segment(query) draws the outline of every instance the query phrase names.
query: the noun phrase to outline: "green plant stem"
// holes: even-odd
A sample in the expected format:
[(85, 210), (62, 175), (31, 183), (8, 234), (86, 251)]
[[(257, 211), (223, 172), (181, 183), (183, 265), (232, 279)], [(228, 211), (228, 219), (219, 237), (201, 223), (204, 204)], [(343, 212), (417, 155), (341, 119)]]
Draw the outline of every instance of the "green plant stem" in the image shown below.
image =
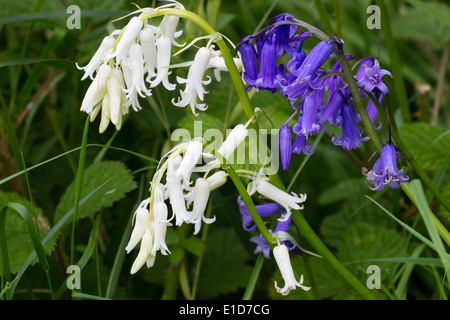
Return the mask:
[(85, 165), (87, 144), (87, 140), (89, 125), (89, 116), (86, 118), (83, 133), (80, 152), (77, 173), (76, 180), (76, 184), (74, 198), (74, 211), (72, 219), (71, 247), (71, 265), (73, 265), (75, 260), (75, 229), (78, 213), (79, 202), (81, 194), (82, 183), (83, 179)]
[(245, 291), (242, 299), (245, 300), (251, 300), (255, 289), (255, 287), (265, 259), (264, 255), (261, 252), (258, 256), (251, 275), (249, 279), (248, 284)]
[(268, 230), (264, 222), (256, 209), (252, 199), (242, 181), (231, 165), (227, 164), (225, 160), (220, 155), (217, 151), (215, 154), (221, 163), (223, 168), (227, 173), (234, 184), (236, 188), (248, 210), (254, 222), (269, 246), (273, 247), (275, 238)]
[(327, 34), (335, 35), (335, 32), (330, 22), (329, 14), (326, 7), (322, 2), (321, 0), (313, 0), (314, 4), (316, 8), (320, 19), (322, 23)]
[[(198, 284), (200, 277), (200, 273), (204, 255), (202, 253), (202, 255), (198, 257), (197, 264), (196, 263), (195, 273), (193, 281), (191, 296), (192, 300), (195, 300), (197, 292)], [(205, 224), (205, 226), (202, 235), (202, 240), (205, 244), (208, 236), (210, 224)], [(212, 201), (210, 200), (207, 207), (205, 215), (206, 218), (211, 218), (212, 214)]]

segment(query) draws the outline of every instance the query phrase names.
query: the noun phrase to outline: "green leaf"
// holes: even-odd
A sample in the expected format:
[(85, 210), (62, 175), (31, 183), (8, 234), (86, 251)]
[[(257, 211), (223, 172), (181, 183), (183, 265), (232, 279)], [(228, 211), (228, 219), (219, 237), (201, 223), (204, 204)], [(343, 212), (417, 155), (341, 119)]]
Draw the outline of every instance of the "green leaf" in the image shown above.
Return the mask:
[[(87, 217), (97, 212), (103, 208), (112, 206), (113, 203), (123, 198), (127, 192), (129, 192), (137, 187), (136, 183), (128, 170), (122, 163), (113, 161), (95, 163), (85, 169), (81, 193), (81, 198), (92, 192), (98, 186), (110, 179), (112, 179), (105, 188), (98, 192), (81, 207), (78, 212), (78, 218)], [(61, 216), (73, 207), (75, 182), (72, 182), (63, 195), (56, 209), (55, 216), (55, 222), (59, 220)]]
[(234, 292), (238, 289), (246, 285), (252, 270), (246, 263), (250, 257), (239, 241), (235, 236), (231, 228), (225, 228), (211, 232), (208, 238), (207, 247), (205, 251), (202, 269), (202, 274), (199, 281), (198, 290), (198, 295), (200, 299), (205, 298), (209, 299), (217, 297), (222, 294), (226, 294)]
[(344, 200), (356, 195), (360, 195), (363, 191), (367, 189), (366, 185), (363, 178), (348, 178), (324, 191), (320, 195), (318, 202), (321, 205), (327, 205), (339, 201)]
[(393, 228), (397, 225), (387, 216), (381, 213), (372, 205), (370, 200), (369, 200), (359, 197), (350, 199), (343, 204), (341, 209), (335, 213), (329, 215), (325, 218), (320, 226), (320, 231), (324, 241), (328, 244), (334, 247), (338, 247), (342, 240), (342, 234), (355, 223), (360, 222), (364, 222), (389, 228)]
[(446, 131), (440, 127), (423, 123), (413, 123), (409, 124), (403, 124), (399, 129), (399, 133), (403, 141), (409, 150), (416, 159), (423, 169), (437, 169), (443, 166), (448, 155), (448, 151), (450, 150), (450, 135), (448, 130)]
[[(418, 41), (425, 41), (430, 42), (436, 48), (442, 47), (450, 38), (450, 24), (446, 21), (442, 19), (437, 15), (430, 11), (424, 10), (418, 6), (407, 10), (397, 17), (393, 18), (392, 23), (392, 29), (393, 33), (396, 38), (412, 39)], [(437, 12), (450, 16), (448, 6), (436, 3), (434, 4), (430, 4), (430, 8), (433, 8)], [(433, 33), (429, 31), (433, 29)]]
[(395, 230), (363, 222), (359, 222), (354, 224), (342, 234), (342, 240), (338, 248), (338, 255), (343, 263), (344, 261), (351, 272), (358, 278), (365, 281), (367, 278), (366, 270), (369, 265), (376, 265), (380, 267), (380, 271), (381, 279), (386, 278), (387, 274), (394, 268), (393, 264), (375, 259), (381, 258), (398, 257), (402, 255), (402, 251), (404, 240), (403, 236)]
[(190, 252), (198, 256), (202, 255), (205, 249), (205, 245), (203, 241), (199, 238), (194, 236), (189, 237), (191, 238), (186, 239), (183, 243), (183, 247)]
[[(6, 215), (5, 225), (6, 233), (5, 232), (11, 273), (16, 273), (27, 258), (34, 250), (34, 248), (30, 239), (29, 231), (23, 219), (19, 215), (9, 211)], [(32, 213), (39, 229), (39, 236), (42, 237), (46, 235), (50, 230), (50, 226), (41, 209), (37, 207), (33, 207), (31, 203), (16, 193), (10, 192), (0, 192), (0, 208), (3, 208), (8, 202), (14, 202), (24, 206), (30, 214)], [(51, 241), (44, 246), (45, 254), (49, 255), (54, 250), (55, 241)], [(35, 258), (32, 263), (32, 264), (36, 263), (39, 259)]]

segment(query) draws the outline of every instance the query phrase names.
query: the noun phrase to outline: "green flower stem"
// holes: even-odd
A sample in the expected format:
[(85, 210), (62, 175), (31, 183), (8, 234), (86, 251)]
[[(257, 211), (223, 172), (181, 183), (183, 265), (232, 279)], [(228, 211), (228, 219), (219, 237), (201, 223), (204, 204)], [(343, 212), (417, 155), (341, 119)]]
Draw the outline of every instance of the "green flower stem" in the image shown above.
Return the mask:
[[(72, 266), (75, 262), (75, 229), (78, 213), (79, 201), (80, 201), (82, 185), (83, 178), (85, 165), (87, 144), (87, 140), (89, 125), (89, 115), (85, 121), (82, 139), (80, 152), (77, 172), (76, 179), (74, 199), (74, 210), (72, 223), (71, 244), (71, 253), (70, 260)], [(74, 293), (74, 290), (71, 292)]]
[[(338, 275), (342, 277), (362, 298), (371, 300), (377, 298), (349, 272), (349, 271), (328, 249), (314, 232), (307, 222), (299, 212), (293, 212), (293, 220), (304, 236), (317, 252), (325, 259)], [(225, 41), (219, 39), (216, 43), (220, 50), (237, 93), (246, 117), (250, 120), (254, 115), (254, 111), (251, 105), (245, 86), (237, 69)], [(224, 165), (227, 172), (235, 185), (257, 226), (270, 246), (273, 238), (267, 230), (261, 218), (257, 212), (252, 200), (241, 180), (232, 167)], [(185, 10), (177, 9), (162, 9), (153, 14), (147, 16), (148, 18), (158, 15), (174, 15), (191, 20), (211, 35), (217, 33), (204, 19), (193, 13)], [(277, 173), (270, 177), (274, 184), (284, 191), (286, 189)], [(141, 18), (147, 18), (145, 15)]]
[(264, 222), (259, 214), (256, 209), (253, 201), (242, 181), (234, 169), (230, 164), (227, 164), (225, 159), (216, 151), (214, 151), (214, 154), (220, 162), (223, 170), (225, 170), (235, 186), (247, 208), (254, 222), (269, 246), (273, 247), (274, 245), (275, 238), (268, 230)]

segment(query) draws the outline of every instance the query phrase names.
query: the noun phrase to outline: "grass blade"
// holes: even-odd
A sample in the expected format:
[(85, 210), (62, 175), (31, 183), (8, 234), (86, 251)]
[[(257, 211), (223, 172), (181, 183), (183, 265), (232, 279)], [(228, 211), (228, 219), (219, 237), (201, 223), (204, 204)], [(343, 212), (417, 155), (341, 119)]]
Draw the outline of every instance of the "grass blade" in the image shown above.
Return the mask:
[(45, 273), (48, 273), (50, 269), (45, 253), (43, 246), (39, 238), (32, 216), (24, 206), (18, 203), (13, 202), (9, 202), (0, 212), (0, 255), (2, 267), (2, 279), (6, 279), (6, 282), (10, 282), (11, 278), (7, 248), (5, 225), (6, 215), (8, 208), (14, 209), (23, 219), (26, 224), (35, 252), (43, 269)]
[[(416, 200), (416, 204), (430, 236), (436, 248), (436, 252), (437, 252), (441, 260), (446, 272), (446, 274), (450, 274), (450, 255), (447, 253), (434, 221), (432, 212), (429, 208), (427, 200), (420, 181), (419, 180), (415, 180), (410, 183), (412, 193)], [(450, 285), (450, 278), (447, 277), (447, 279)]]
[(380, 204), (376, 201), (367, 195), (365, 196), (379, 207), (393, 219), (397, 222), (404, 228), (417, 238), (423, 243), (435, 251), (436, 251), (435, 245), (428, 239), (418, 232), (405, 223), (400, 220), (387, 210)]

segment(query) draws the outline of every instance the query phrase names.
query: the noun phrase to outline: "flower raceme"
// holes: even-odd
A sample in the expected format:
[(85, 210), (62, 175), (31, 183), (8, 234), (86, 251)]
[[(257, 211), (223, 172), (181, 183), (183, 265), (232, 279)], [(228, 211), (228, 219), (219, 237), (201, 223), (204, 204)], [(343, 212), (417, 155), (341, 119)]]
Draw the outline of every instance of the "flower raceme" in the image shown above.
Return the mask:
[[(203, 223), (210, 224), (217, 218), (204, 216), (211, 191), (223, 186), (227, 180), (227, 173), (220, 169), (220, 160), (216, 158), (210, 153), (206, 151), (205, 140), (201, 138), (195, 138), (187, 142), (177, 145), (162, 158), (151, 183), (149, 198), (143, 200), (134, 215), (134, 225), (129, 242), (126, 248), (127, 253), (131, 252), (140, 241), (140, 249), (137, 257), (132, 267), (131, 273), (135, 273), (145, 264), (149, 267), (153, 266), (158, 250), (164, 255), (171, 253), (165, 242), (165, 236), (167, 227), (174, 225), (178, 227), (184, 224), (190, 224), (194, 226), (193, 234), (197, 235), (200, 231)], [(235, 126), (233, 135), (227, 137), (222, 145), (221, 151), (223, 155), (230, 155), (243, 141), (242, 134), (246, 135), (246, 125)], [(168, 217), (171, 210), (172, 216)], [(168, 199), (169, 205), (165, 204)], [(203, 177), (198, 175), (204, 173)]]
[[(327, 70), (327, 62), (333, 58), (332, 50), (341, 50), (344, 42), (323, 34), (317, 36), (317, 29), (311, 28), (288, 13), (283, 13), (270, 20), (270, 24), (265, 27), (258, 33), (244, 37), (237, 46), (237, 50), (240, 54), (244, 70), (243, 79), (248, 89), (267, 90), (273, 93), (278, 93), (285, 97), (293, 109), (293, 115), (280, 127), (279, 143), (282, 168), (287, 171), (293, 153), (310, 155), (315, 151), (308, 142), (308, 138), (323, 131), (326, 123), (343, 128), (341, 137), (332, 136), (332, 143), (347, 150), (360, 148), (362, 142), (369, 140), (362, 137), (362, 128), (357, 126), (362, 117), (354, 110), (352, 103), (353, 98), (348, 86), (343, 80), (343, 71), (339, 61)], [(382, 80), (384, 75), (392, 76), (390, 72), (381, 68), (378, 59), (366, 57), (354, 63), (356, 84), (362, 98), (368, 98), (367, 92), (373, 93), (380, 102), (389, 91)], [(370, 98), (366, 109), (376, 129), (380, 128), (376, 121), (378, 113)], [(314, 35), (321, 39), (308, 53), (304, 48), (305, 42)], [(287, 65), (281, 64), (280, 56), (286, 56)], [(292, 124), (289, 120), (298, 115), (298, 121)], [(352, 55), (346, 54), (347, 60), (355, 60)], [(302, 32), (299, 27), (304, 27), (308, 31)]]
[[(171, 58), (173, 54), (173, 47), (186, 47), (186, 44), (180, 44), (175, 40), (182, 35), (182, 31), (176, 31), (180, 18), (176, 16), (164, 16), (159, 25), (150, 25), (152, 15), (162, 8), (173, 7), (184, 11), (184, 6), (172, 0), (169, 4), (156, 8), (141, 9), (135, 12), (140, 14), (131, 18), (124, 28), (120, 30), (115, 30), (103, 39), (99, 47), (86, 66), (81, 67), (77, 64), (78, 68), (84, 72), (82, 80), (89, 78), (93, 81), (87, 91), (80, 110), (90, 114), (90, 121), (94, 121), (102, 108), (102, 118), (99, 132), (103, 133), (111, 122), (115, 125), (116, 130), (120, 130), (123, 116), (127, 114), (130, 106), (137, 112), (142, 109), (139, 99), (151, 96), (154, 88), (161, 85), (166, 89), (172, 91), (176, 89), (176, 84), (170, 82), (169, 77), (172, 69), (176, 67), (171, 65)], [(173, 99), (172, 103), (178, 107), (185, 107), (189, 105), (194, 115), (198, 116), (197, 109), (203, 111), (207, 108), (206, 103), (200, 103), (196, 100), (203, 101), (206, 91), (203, 87), (211, 82), (211, 78), (203, 79), (208, 69), (212, 69), (218, 81), (220, 81), (220, 71), (228, 71), (219, 51), (214, 51), (212, 43), (222, 38), (217, 35), (209, 35), (198, 39), (210, 39), (208, 46), (199, 49), (193, 62), (183, 63), (178, 66), (191, 65), (187, 79), (177, 77), (178, 84), (185, 84), (185, 89), (180, 92), (180, 98)], [(239, 58), (235, 58), (235, 64), (240, 69), (241, 63)], [(107, 81), (113, 78), (111, 85), (107, 89)]]

